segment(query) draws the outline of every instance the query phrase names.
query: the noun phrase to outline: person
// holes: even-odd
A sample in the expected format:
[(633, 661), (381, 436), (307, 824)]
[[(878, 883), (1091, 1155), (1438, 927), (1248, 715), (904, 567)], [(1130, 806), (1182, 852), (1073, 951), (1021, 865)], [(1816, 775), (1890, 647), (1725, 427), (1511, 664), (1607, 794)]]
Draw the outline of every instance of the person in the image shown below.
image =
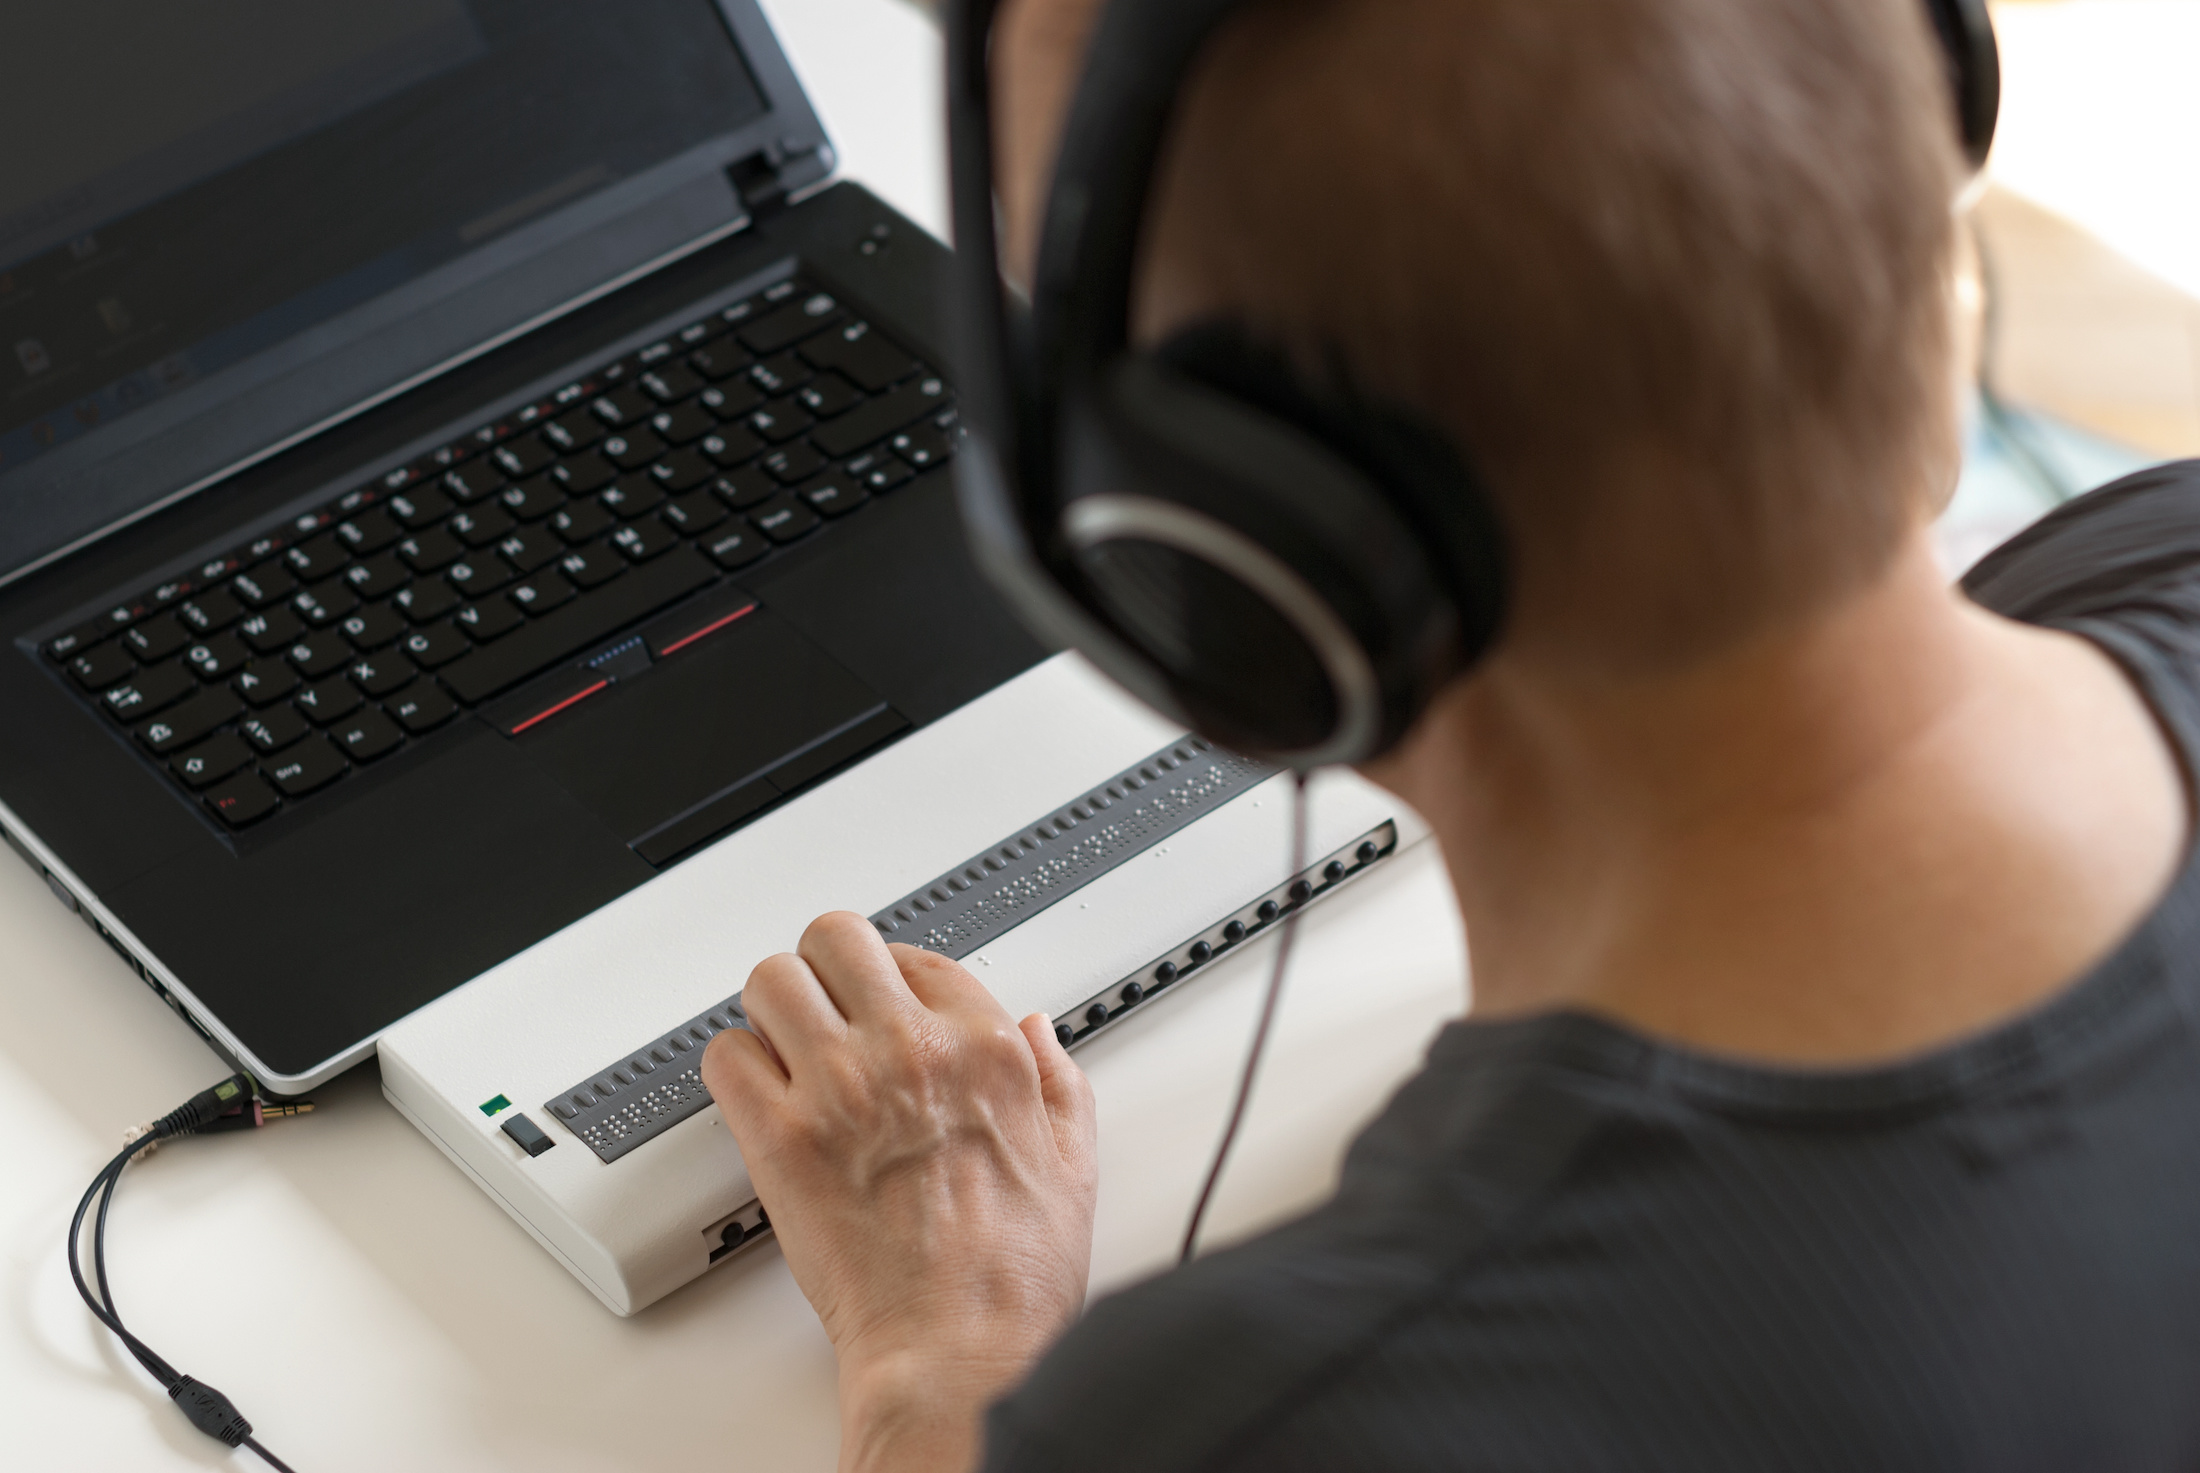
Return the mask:
[[(1135, 312), (1142, 340), (1222, 318), (1441, 427), (1471, 452), (1503, 514), (1518, 578), (1504, 635), (1367, 774), (1429, 820), (1467, 922), (1473, 1000), (1350, 1153), (1334, 1198), (1298, 1221), (1083, 1309), (1095, 1189), (1093, 1095), (1041, 1017), (1015, 1023), (964, 969), (832, 914), (753, 972), (745, 999), (755, 1030), (715, 1039), (704, 1072), (840, 1362), (844, 1469), (2190, 1468), (2200, 1463), (2200, 873), (2189, 858), (2189, 774), (2200, 751), (2200, 467), (2164, 467), (2065, 506), (1950, 588), (1929, 542), (1958, 467), (1957, 351), (1950, 292), (1960, 168), (1943, 77), (1916, 0), (1254, 0), (1203, 53), (1171, 130)], [(1098, 0), (1015, 0), (994, 38), (1010, 268), (1028, 270), (1046, 177)]]

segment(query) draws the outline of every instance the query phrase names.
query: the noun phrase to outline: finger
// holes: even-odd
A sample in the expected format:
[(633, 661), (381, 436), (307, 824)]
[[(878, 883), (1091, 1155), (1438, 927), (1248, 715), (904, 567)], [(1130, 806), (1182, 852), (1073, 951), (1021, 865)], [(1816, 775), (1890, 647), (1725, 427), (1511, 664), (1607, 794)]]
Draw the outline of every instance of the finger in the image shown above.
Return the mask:
[(1039, 1071), (1042, 1095), (1063, 1159), (1089, 1172), (1096, 1160), (1097, 1114), (1095, 1098), (1088, 1079), (1060, 1042), (1051, 1019), (1043, 1013), (1024, 1018), (1019, 1026), (1030, 1045)]
[(731, 1029), (717, 1035), (705, 1049), (700, 1068), (701, 1077), (737, 1140), (752, 1134), (763, 1113), (784, 1101), (789, 1079), (763, 1040), (744, 1029)]
[(848, 1026), (807, 962), (791, 953), (766, 958), (751, 974), (742, 996), (742, 1005), (751, 1025), (769, 1046), (790, 1079), (800, 1078), (806, 1062), (816, 1059), (821, 1052), (844, 1047)]
[(972, 972), (957, 962), (936, 953), (898, 943), (888, 949), (910, 992), (929, 1010), (939, 1013), (973, 1013), (996, 1018), (1006, 1018), (1005, 1010)]
[(908, 1017), (912, 1000), (910, 991), (877, 929), (866, 918), (846, 911), (829, 913), (814, 920), (804, 933), (797, 948), (841, 1014), (852, 1023), (861, 1024)]

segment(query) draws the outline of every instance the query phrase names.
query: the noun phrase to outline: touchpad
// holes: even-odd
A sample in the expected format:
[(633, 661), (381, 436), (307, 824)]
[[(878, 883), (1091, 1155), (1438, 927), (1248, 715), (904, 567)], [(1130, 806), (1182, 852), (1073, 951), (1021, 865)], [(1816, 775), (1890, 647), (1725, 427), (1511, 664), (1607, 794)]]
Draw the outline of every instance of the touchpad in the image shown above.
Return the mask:
[(725, 829), (833, 765), (874, 744), (906, 725), (879, 696), (770, 610), (764, 608), (525, 731), (515, 740), (525, 753), (653, 863), (664, 861)]

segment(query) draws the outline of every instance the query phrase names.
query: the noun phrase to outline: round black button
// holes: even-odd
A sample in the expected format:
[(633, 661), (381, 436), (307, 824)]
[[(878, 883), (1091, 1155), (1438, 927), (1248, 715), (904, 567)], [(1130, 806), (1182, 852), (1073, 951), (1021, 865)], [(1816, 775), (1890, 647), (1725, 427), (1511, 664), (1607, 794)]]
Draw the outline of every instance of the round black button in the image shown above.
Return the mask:
[(1105, 1004), (1096, 1002), (1087, 1009), (1086, 1016), (1089, 1024), (1096, 1027), (1108, 1022), (1109, 1010)]
[(1125, 1005), (1134, 1005), (1142, 1001), (1145, 995), (1144, 988), (1138, 983), (1134, 981), (1124, 985), (1120, 993), (1121, 999)]
[(1331, 861), (1324, 869), (1323, 874), (1326, 881), (1330, 883), (1334, 883), (1342, 879), (1347, 871), (1347, 867), (1340, 861)]
[(1066, 1048), (1073, 1041), (1074, 1033), (1070, 1026), (1065, 1023), (1056, 1023), (1054, 1029), (1055, 1036), (1060, 1044)]
[(1273, 922), (1280, 913), (1280, 908), (1277, 903), (1271, 900), (1262, 902), (1257, 911), (1259, 919), (1264, 923)]
[(1310, 883), (1304, 880), (1293, 881), (1287, 893), (1294, 904), (1303, 904), (1312, 896), (1312, 887)]
[(1193, 944), (1189, 949), (1189, 958), (1194, 963), (1205, 963), (1213, 954), (1213, 948), (1205, 941), (1200, 941)]
[(1224, 927), (1224, 936), (1230, 943), (1235, 943), (1243, 939), (1246, 934), (1246, 927), (1241, 921), (1233, 920)]
[(1380, 851), (1375, 843), (1369, 841), (1361, 843), (1356, 852), (1356, 857), (1359, 863), (1363, 865), (1371, 863), (1379, 857)]
[(1166, 984), (1174, 981), (1178, 975), (1178, 968), (1172, 961), (1163, 961), (1155, 970), (1154, 976), (1159, 983)]

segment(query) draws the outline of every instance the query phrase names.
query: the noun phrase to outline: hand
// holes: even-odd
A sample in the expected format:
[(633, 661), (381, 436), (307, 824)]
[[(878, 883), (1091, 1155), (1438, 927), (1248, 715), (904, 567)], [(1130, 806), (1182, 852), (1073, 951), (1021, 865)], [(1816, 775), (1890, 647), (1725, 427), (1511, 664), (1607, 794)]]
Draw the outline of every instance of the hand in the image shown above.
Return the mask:
[(1013, 1384), (1082, 1307), (1089, 1268), (1096, 1174), (1094, 1109), (1090, 1086), (1041, 1015), (1017, 1023), (965, 968), (929, 952), (887, 944), (863, 917), (837, 912), (812, 923), (794, 955), (773, 956), (754, 969), (742, 1000), (753, 1030), (721, 1033), (706, 1051), (701, 1072), (737, 1141), (793, 1274), (819, 1314), (840, 1361), (844, 1470), (891, 1465), (898, 1470), (965, 1470), (975, 1465), (983, 1407)]

